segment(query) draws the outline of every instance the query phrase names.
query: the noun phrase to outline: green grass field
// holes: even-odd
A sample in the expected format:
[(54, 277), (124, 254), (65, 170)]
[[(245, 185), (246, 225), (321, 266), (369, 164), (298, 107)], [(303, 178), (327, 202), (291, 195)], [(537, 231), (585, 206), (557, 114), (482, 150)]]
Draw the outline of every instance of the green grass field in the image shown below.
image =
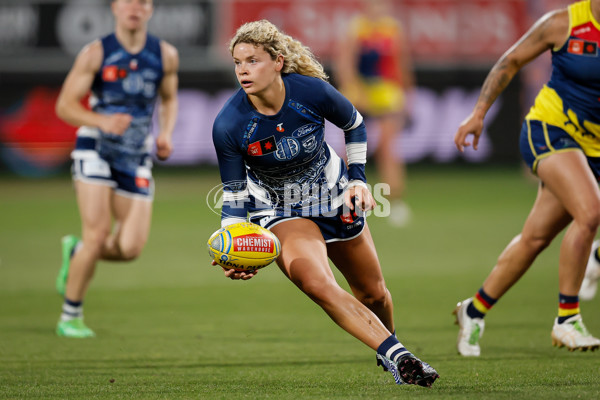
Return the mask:
[[(39, 181), (0, 176), (0, 398), (13, 399), (264, 399), (381, 399), (400, 397), (448, 399), (487, 398), (600, 399), (600, 353), (573, 353), (551, 347), (550, 331), (557, 309), (557, 271), (558, 241), (545, 251), (522, 280), (489, 313), (480, 359), (463, 359), (455, 351), (456, 328), (451, 312), (456, 302), (475, 294), (502, 249), (520, 229), (536, 194), (536, 185), (517, 168), (468, 167), (409, 167), (408, 200), (415, 214), (411, 226), (394, 230), (381, 218), (369, 217), (387, 283), (394, 298), (398, 337), (411, 351), (434, 366), (441, 376), (432, 389), (394, 385), (392, 377), (375, 366), (374, 352), (336, 326), (322, 311), (292, 285), (273, 264), (249, 282), (226, 280), (218, 268), (210, 266), (205, 243), (209, 235), (218, 228), (219, 218), (207, 209), (205, 195), (218, 181), (217, 170), (156, 171), (157, 191), (151, 236), (142, 257), (130, 264), (100, 263), (86, 301), (86, 321), (98, 336), (89, 340), (72, 340), (55, 337), (54, 330), (63, 300), (54, 292), (54, 281), (60, 261), (60, 236), (80, 231), (73, 189), (68, 175)], [(586, 323), (590, 331), (600, 335), (600, 299), (581, 304)]]

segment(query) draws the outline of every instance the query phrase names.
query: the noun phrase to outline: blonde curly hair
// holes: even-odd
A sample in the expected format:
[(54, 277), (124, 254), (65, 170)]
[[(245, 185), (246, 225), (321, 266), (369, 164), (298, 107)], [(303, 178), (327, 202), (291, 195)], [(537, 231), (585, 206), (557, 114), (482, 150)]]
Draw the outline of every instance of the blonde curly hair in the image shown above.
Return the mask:
[(231, 55), (237, 43), (245, 43), (260, 46), (275, 60), (278, 55), (282, 55), (284, 60), (282, 73), (297, 73), (303, 75), (315, 77), (327, 81), (328, 77), (324, 70), (323, 66), (319, 63), (314, 55), (307, 46), (280, 31), (274, 24), (267, 20), (262, 20), (246, 23), (239, 27), (235, 35), (231, 40), (229, 48)]

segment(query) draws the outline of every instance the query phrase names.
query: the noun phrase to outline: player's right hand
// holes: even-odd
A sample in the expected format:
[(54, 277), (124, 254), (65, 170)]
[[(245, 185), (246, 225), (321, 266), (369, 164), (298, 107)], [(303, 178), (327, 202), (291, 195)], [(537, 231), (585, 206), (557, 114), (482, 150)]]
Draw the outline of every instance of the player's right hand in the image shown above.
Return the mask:
[(109, 114), (105, 115), (99, 128), (104, 132), (109, 134), (118, 135), (122, 135), (127, 129), (130, 125), (132, 120), (132, 116), (128, 114), (122, 113), (117, 113), (113, 114)]
[(473, 140), (472, 145), (474, 150), (477, 150), (480, 137), (483, 131), (484, 124), (483, 123), (483, 117), (472, 113), (461, 123), (458, 130), (455, 135), (454, 140), (455, 144), (457, 148), (460, 152), (464, 152), (464, 147), (470, 146), (471, 144), (468, 140), (468, 136), (473, 134)]

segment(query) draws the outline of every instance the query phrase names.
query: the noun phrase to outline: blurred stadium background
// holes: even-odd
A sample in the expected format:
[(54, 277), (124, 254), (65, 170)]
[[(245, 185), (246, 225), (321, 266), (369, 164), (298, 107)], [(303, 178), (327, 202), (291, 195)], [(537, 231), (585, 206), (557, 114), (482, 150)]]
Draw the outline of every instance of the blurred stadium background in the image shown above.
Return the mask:
[[(517, 144), (521, 120), (538, 88), (549, 78), (549, 57), (537, 60), (521, 71), (491, 111), (479, 152), (457, 153), (452, 141), (456, 128), (471, 110), (487, 72), (499, 56), (544, 12), (570, 3), (556, 0), (397, 0), (394, 12), (404, 22), (414, 60), (417, 83), (410, 124), (395, 149), (409, 162), (407, 198), (415, 217), (408, 227), (394, 230), (383, 218), (369, 218), (388, 286), (395, 299), (398, 333), (407, 346), (438, 369), (442, 377), (432, 391), (397, 387), (375, 367), (372, 352), (341, 331), (272, 266), (247, 283), (232, 282), (210, 267), (204, 242), (218, 226), (218, 217), (209, 210), (207, 196), (219, 181), (211, 138), (212, 121), (224, 102), (237, 86), (227, 49), (228, 41), (239, 23), (266, 17), (312, 48), (336, 82), (331, 66), (344, 25), (358, 8), (359, 0), (272, 0), (156, 1), (150, 31), (178, 47), (181, 56), (179, 117), (174, 136), (175, 151), (169, 162), (155, 162), (157, 189), (151, 236), (142, 257), (127, 266), (101, 263), (86, 300), (86, 320), (99, 336), (91, 341), (60, 340), (53, 333), (62, 301), (54, 291), (54, 279), (60, 262), (59, 241), (62, 234), (79, 233), (79, 219), (69, 173), (69, 154), (75, 141), (75, 128), (65, 125), (54, 116), (54, 102), (67, 72), (81, 46), (113, 29), (108, 0), (0, 0), (0, 360), (0, 398), (280, 398), (388, 398), (406, 391), (418, 398), (599, 398), (600, 388), (597, 354), (561, 352), (551, 347), (549, 333), (556, 309), (558, 243), (554, 243), (488, 317), (483, 356), (476, 360), (460, 359), (454, 347), (457, 332), (450, 314), (456, 302), (473, 294), (508, 241), (519, 231), (536, 194), (536, 182), (522, 170)], [(599, 334), (598, 299), (582, 305), (588, 329)], [(327, 141), (343, 152), (343, 135), (328, 126)], [(371, 130), (369, 140), (377, 141), (377, 131)]]
[[(548, 64), (541, 61), (529, 66), (518, 76), (488, 115), (488, 128), (479, 152), (468, 152), (461, 157), (455, 149), (451, 139), (460, 121), (469, 113), (481, 84), (491, 65), (527, 28), (543, 11), (568, 4), (563, 0), (397, 0), (395, 10), (396, 16), (404, 22), (415, 65), (418, 89), (413, 101), (411, 122), (396, 150), (410, 163), (426, 162), (451, 163), (464, 160), (474, 162), (518, 163), (517, 140), (521, 117), (528, 106), (532, 90), (536, 90), (548, 76)], [(112, 18), (107, 0), (0, 0), (0, 169), (24, 176), (44, 176), (66, 168), (76, 132), (57, 119), (52, 109), (61, 84), (77, 53), (86, 43), (112, 30)], [(213, 120), (225, 100), (236, 87), (227, 45), (237, 26), (247, 21), (266, 17), (310, 47), (329, 71), (335, 85), (335, 77), (330, 68), (337, 44), (348, 20), (358, 9), (361, 0), (307, 0), (303, 1), (267, 0), (174, 0), (155, 2), (155, 12), (150, 24), (150, 31), (178, 47), (181, 57), (179, 118), (176, 129), (174, 155), (165, 165), (213, 165), (215, 161), (210, 135)], [(343, 138), (333, 129), (328, 129), (328, 141), (337, 149), (343, 149)], [(373, 129), (370, 140), (377, 141), (377, 132)]]

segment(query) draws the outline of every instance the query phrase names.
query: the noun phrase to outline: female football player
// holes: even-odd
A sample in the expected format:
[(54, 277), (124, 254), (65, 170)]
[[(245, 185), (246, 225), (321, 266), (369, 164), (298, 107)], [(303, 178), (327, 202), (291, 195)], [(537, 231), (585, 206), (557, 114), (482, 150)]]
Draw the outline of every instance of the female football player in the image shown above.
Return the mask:
[[(301, 290), (315, 302), (342, 328), (376, 351), (377, 363), (393, 373), (396, 382), (431, 386), (438, 376), (435, 370), (411, 354), (394, 336), (393, 308), (390, 294), (385, 285), (372, 237), (362, 212), (373, 209), (375, 202), (367, 187), (364, 167), (366, 160), (366, 130), (361, 116), (352, 105), (326, 81), (327, 77), (321, 65), (307, 47), (279, 30), (270, 21), (262, 20), (241, 25), (230, 44), (237, 79), (241, 87), (227, 102), (214, 122), (213, 135), (224, 192), (221, 225), (225, 226), (248, 219), (271, 230), (280, 240), (282, 250), (277, 262), (283, 273)], [(345, 131), (348, 167), (324, 141), (324, 124), (327, 119)], [(354, 297), (337, 284), (328, 262), (329, 256), (348, 281)], [(255, 274), (226, 270), (224, 275), (233, 279), (249, 279)]]
[[(152, 0), (113, 0), (111, 6), (115, 21), (115, 32), (89, 44), (81, 51), (67, 76), (56, 104), (57, 116), (69, 123), (79, 127), (73, 158), (73, 176), (82, 225), (82, 241), (71, 235), (63, 237), (63, 263), (56, 282), (57, 290), (64, 295), (63, 311), (56, 331), (59, 336), (72, 337), (92, 337), (95, 333), (84, 324), (82, 302), (91, 280), (98, 260), (127, 261), (138, 257), (147, 240), (150, 227), (154, 187), (151, 169), (152, 136), (150, 132), (153, 110), (158, 96), (161, 100), (159, 112), (160, 130), (156, 140), (157, 156), (161, 159), (169, 158), (172, 148), (171, 139), (177, 112), (177, 72), (179, 60), (176, 49), (171, 45), (147, 33), (147, 25), (153, 11)], [(83, 107), (80, 102), (91, 90), (90, 111)], [(113, 218), (115, 223), (111, 233)]]
[(552, 343), (557, 346), (583, 350), (600, 348), (600, 340), (592, 336), (584, 326), (580, 313), (578, 296), (592, 242), (600, 221), (600, 193), (597, 180), (600, 175), (600, 63), (598, 48), (600, 36), (600, 0), (587, 0), (572, 4), (567, 8), (553, 11), (540, 18), (526, 34), (499, 59), (486, 78), (479, 98), (471, 114), (461, 124), (455, 136), (455, 144), (460, 151), (471, 144), (467, 136), (473, 135), (472, 145), (475, 150), (482, 132), (484, 116), (492, 104), (522, 66), (546, 51), (551, 50), (553, 71), (550, 81), (540, 91), (522, 126), (520, 141), (520, 149), (524, 160), (541, 181), (536, 200), (520, 234), (511, 241), (499, 257), (497, 263), (475, 296), (459, 303), (455, 311), (460, 328), (457, 345), (459, 353), (465, 356), (480, 356), (479, 340), (484, 329), (484, 316), (496, 302), (529, 268), (539, 253), (549, 245), (556, 235), (568, 226), (561, 244), (559, 261), (559, 295), (558, 314), (551, 331)]

